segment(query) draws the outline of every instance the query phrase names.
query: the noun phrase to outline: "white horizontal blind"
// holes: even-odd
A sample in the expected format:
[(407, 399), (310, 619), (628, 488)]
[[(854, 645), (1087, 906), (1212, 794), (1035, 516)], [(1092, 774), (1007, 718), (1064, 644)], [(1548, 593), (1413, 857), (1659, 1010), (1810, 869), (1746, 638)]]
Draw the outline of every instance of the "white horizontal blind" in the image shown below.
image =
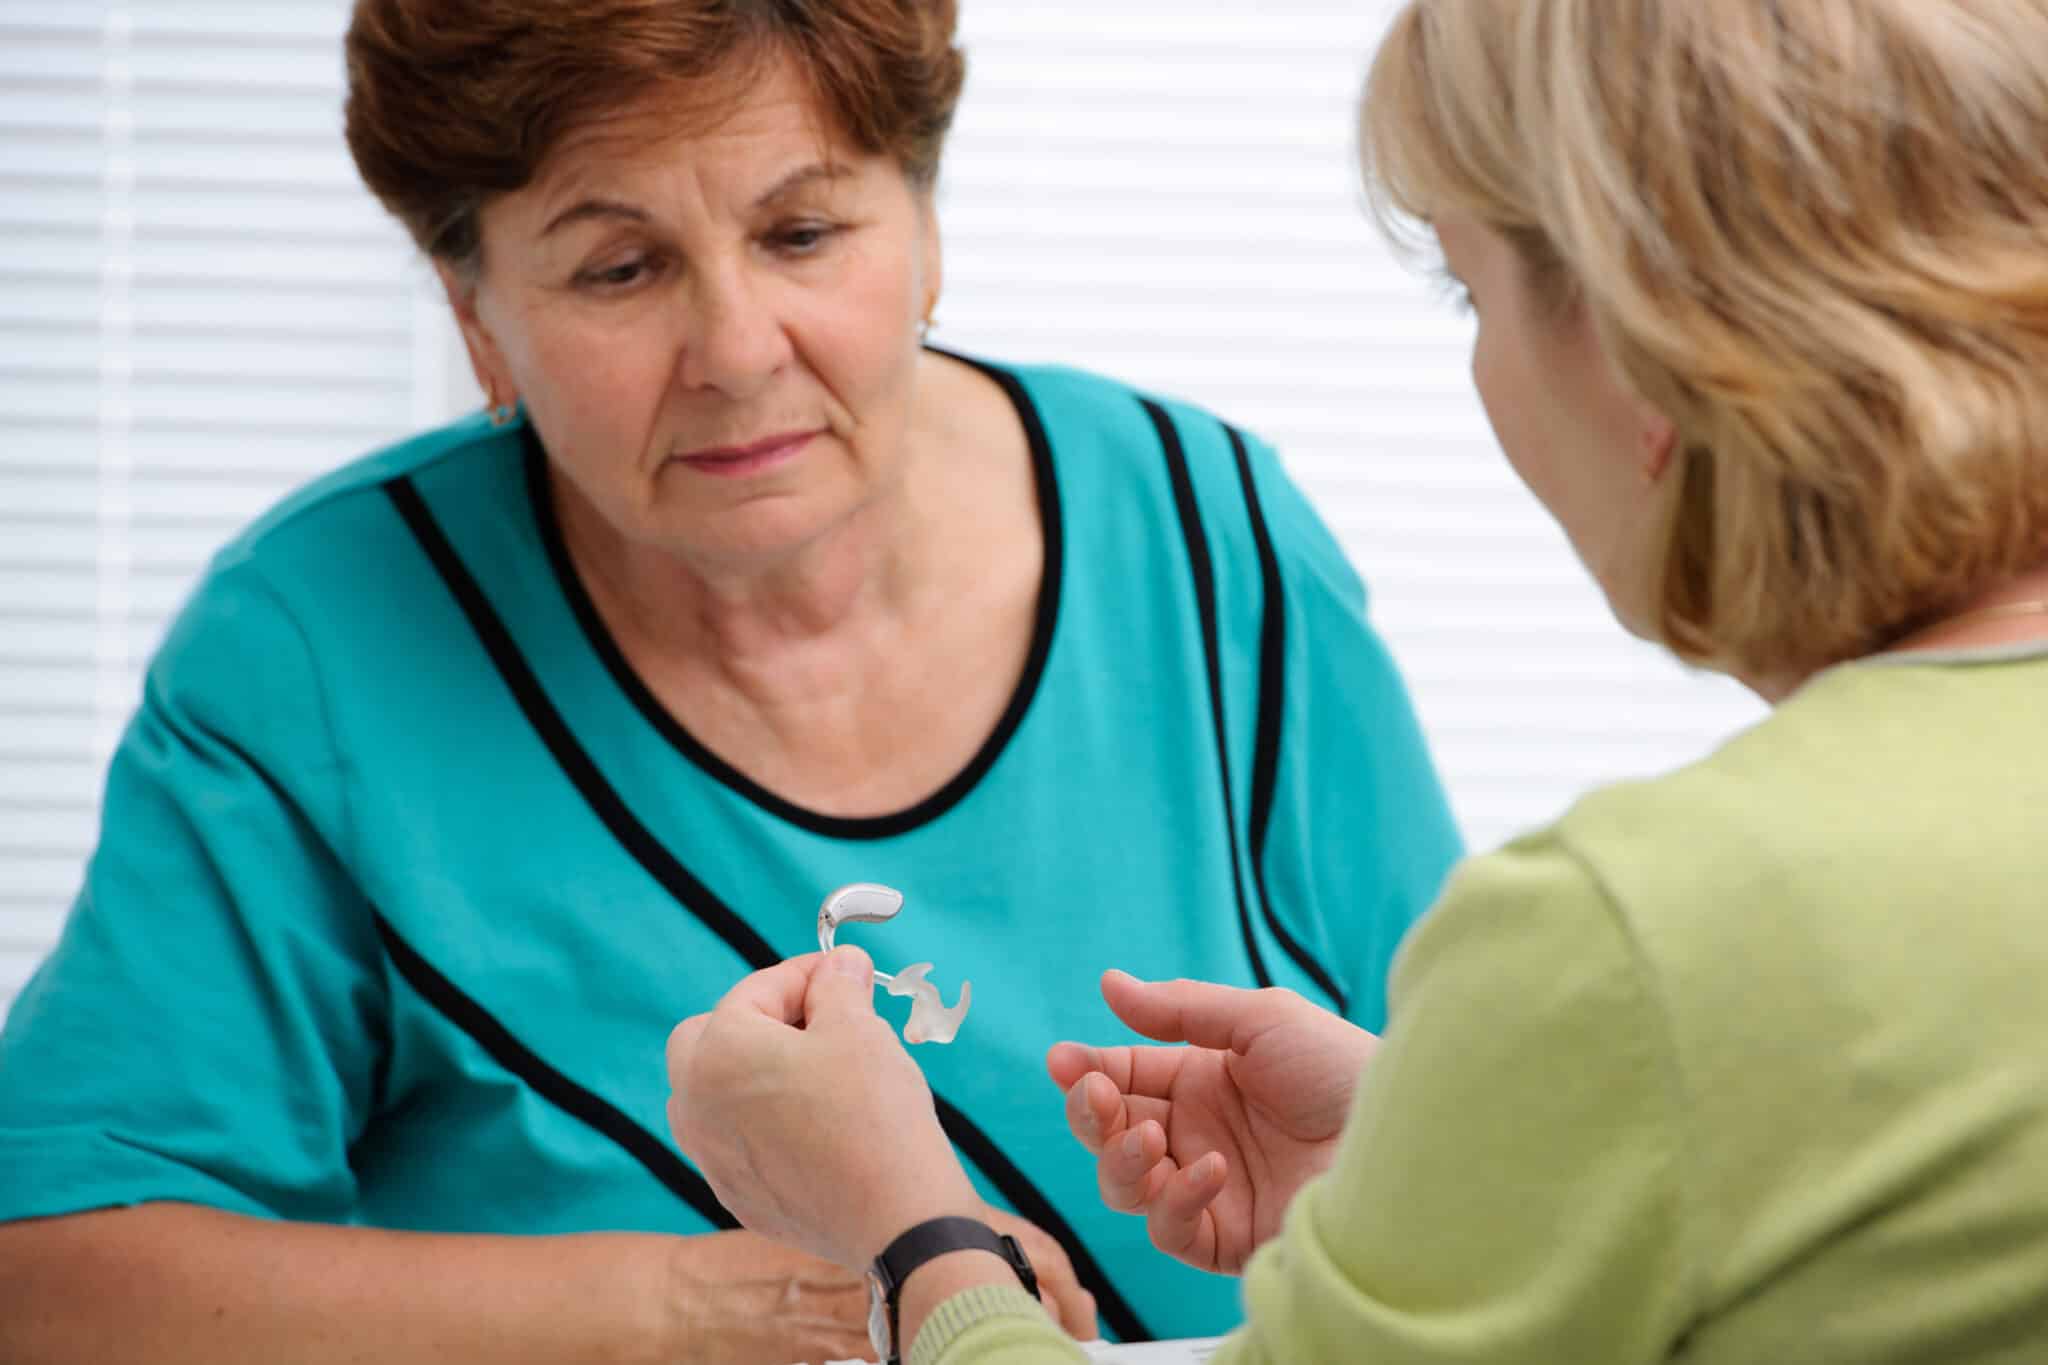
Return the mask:
[(1480, 849), (1560, 813), (1577, 793), (1620, 776), (1656, 773), (1699, 755), (1762, 709), (1736, 684), (1691, 674), (1620, 632), (1558, 531), (1499, 457), (1467, 377), (1470, 326), (1386, 250), (1363, 212), (1356, 161), (1356, 105), (1371, 51), (1395, 7), (1391, 0), (963, 0), (970, 83), (949, 155), (942, 209), (948, 271), (939, 338), (990, 355), (1077, 363), (1203, 403), (1274, 442), (1367, 577), (1375, 617), (1403, 666), (1468, 839)]
[(11, 997), (54, 937), (94, 837), (104, 761), (139, 697), (140, 670), (209, 553), (290, 485), (442, 412), (447, 351), (439, 329), (415, 326), (421, 276), (401, 238), (357, 184), (340, 138), (341, 0), (266, 0), (238, 5), (97, 0), (0, 0), (0, 523), (0, 1003)]
[[(1693, 678), (1619, 634), (1553, 528), (1495, 454), (1464, 375), (1468, 329), (1387, 255), (1361, 216), (1353, 164), (1352, 106), (1388, 0), (962, 0), (971, 71), (941, 195), (949, 277), (938, 338), (991, 356), (1083, 364), (1207, 404), (1276, 442), (1368, 576), (1378, 620), (1404, 665), (1469, 838), (1480, 847), (1551, 815), (1590, 784), (1682, 762), (1757, 712), (1732, 686)], [(90, 848), (103, 766), (164, 623), (210, 551), (288, 486), (472, 400), (444, 318), (400, 237), (357, 184), (339, 136), (341, 1), (0, 0), (0, 615), (0, 1008), (51, 942)]]

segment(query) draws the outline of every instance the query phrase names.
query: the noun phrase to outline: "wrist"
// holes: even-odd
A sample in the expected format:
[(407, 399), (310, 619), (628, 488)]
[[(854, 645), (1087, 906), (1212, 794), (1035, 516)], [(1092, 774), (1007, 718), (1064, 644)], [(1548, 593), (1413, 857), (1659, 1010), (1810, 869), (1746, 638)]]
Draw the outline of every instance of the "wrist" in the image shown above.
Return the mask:
[(936, 1218), (962, 1217), (989, 1222), (990, 1208), (967, 1181), (963, 1173), (957, 1186), (938, 1191), (924, 1192), (897, 1200), (876, 1203), (877, 1212), (864, 1230), (859, 1249), (865, 1253), (849, 1268), (862, 1272), (903, 1233), (918, 1225)]
[(986, 1285), (1021, 1286), (1016, 1272), (1002, 1256), (986, 1250), (962, 1249), (931, 1259), (912, 1272), (899, 1290), (897, 1340), (902, 1359), (909, 1360), (918, 1335), (928, 1318), (947, 1300), (964, 1291)]

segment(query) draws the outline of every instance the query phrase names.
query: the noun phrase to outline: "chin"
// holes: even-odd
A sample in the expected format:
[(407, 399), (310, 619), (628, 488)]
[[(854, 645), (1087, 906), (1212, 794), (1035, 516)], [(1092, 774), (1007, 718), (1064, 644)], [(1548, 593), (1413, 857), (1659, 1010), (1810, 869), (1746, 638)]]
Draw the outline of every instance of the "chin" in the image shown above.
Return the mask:
[(1629, 635), (1646, 643), (1661, 644), (1662, 640), (1658, 630), (1655, 614), (1644, 606), (1622, 600), (1612, 591), (1602, 585), (1604, 597), (1612, 618)]
[(782, 507), (741, 507), (710, 519), (689, 519), (661, 527), (657, 534), (660, 544), (684, 558), (715, 562), (736, 568), (771, 565), (795, 555), (822, 536), (834, 522), (812, 508)]

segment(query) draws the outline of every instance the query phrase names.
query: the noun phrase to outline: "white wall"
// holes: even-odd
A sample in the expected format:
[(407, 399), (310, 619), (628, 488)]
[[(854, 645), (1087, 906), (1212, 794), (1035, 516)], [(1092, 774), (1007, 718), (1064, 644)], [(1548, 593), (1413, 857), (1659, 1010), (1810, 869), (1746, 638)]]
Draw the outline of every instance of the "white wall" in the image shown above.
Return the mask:
[[(1464, 374), (1468, 327), (1390, 259), (1359, 212), (1350, 109), (1388, 0), (962, 0), (972, 70), (941, 196), (949, 275), (937, 340), (994, 357), (1079, 363), (1206, 404), (1277, 442), (1369, 578), (1378, 619), (1404, 664), (1469, 838), (1482, 847), (1552, 814), (1592, 783), (1679, 763), (1755, 716), (1758, 707), (1731, 685), (1692, 677), (1615, 629), (1556, 532), (1495, 455)], [(0, 1003), (10, 998), (54, 937), (93, 838), (100, 772), (164, 622), (210, 549), (291, 484), (470, 400), (460, 360), (422, 269), (356, 182), (338, 137), (340, 1), (0, 0), (0, 754)]]

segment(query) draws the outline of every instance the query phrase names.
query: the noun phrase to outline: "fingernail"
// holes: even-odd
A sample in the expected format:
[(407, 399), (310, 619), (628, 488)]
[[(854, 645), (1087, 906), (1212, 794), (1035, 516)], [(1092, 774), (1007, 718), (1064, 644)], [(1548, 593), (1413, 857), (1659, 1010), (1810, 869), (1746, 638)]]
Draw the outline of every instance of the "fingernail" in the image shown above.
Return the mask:
[(1126, 1157), (1135, 1158), (1141, 1155), (1143, 1148), (1142, 1139), (1138, 1131), (1133, 1130), (1126, 1135), (1123, 1141), (1123, 1150)]
[(871, 970), (871, 964), (866, 954), (860, 949), (848, 945), (834, 948), (830, 956), (830, 964), (833, 971), (838, 974), (858, 979), (867, 977)]

